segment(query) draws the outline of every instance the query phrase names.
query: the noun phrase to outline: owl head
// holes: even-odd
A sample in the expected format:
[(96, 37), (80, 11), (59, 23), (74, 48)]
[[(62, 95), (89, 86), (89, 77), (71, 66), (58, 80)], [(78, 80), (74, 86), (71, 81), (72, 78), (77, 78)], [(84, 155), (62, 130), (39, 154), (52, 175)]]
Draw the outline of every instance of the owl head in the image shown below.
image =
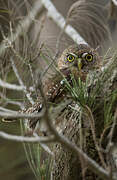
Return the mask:
[(64, 50), (61, 56), (58, 61), (58, 65), (59, 69), (64, 69), (69, 68), (74, 69), (74, 68), (78, 70), (79, 71), (88, 72), (89, 70), (93, 70), (99, 68), (100, 66), (100, 57), (97, 52), (97, 51), (91, 48), (88, 45), (82, 44), (78, 45), (72, 45), (68, 47), (68, 48)]

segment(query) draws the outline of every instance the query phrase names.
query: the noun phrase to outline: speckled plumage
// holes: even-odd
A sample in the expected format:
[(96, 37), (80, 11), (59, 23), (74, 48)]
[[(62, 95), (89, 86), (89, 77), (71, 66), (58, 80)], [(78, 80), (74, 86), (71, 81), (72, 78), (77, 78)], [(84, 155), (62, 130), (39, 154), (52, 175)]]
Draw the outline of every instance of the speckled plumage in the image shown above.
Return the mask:
[[(63, 98), (67, 96), (68, 93), (63, 84), (62, 81), (64, 77), (70, 82), (71, 78), (71, 74), (73, 74), (76, 80), (77, 79), (80, 77), (82, 81), (85, 81), (87, 76), (88, 72), (96, 69), (100, 67), (100, 58), (96, 50), (95, 50), (84, 44), (79, 44), (81, 45), (72, 45), (68, 47), (68, 48), (64, 50), (61, 56), (58, 60), (58, 67), (59, 71), (54, 74), (43, 82), (43, 88), (45, 96), (46, 96), (47, 102), (53, 103), (57, 103), (61, 102)], [(88, 53), (92, 55), (93, 56), (93, 60), (90, 62), (85, 62), (85, 60), (83, 60), (83, 64), (84, 63), (80, 71), (78, 70), (77, 61), (78, 60), (74, 60), (72, 63), (67, 60), (67, 55), (69, 54), (72, 53), (79, 57), (81, 57), (83, 53)], [(29, 108), (26, 112), (40, 112), (42, 108), (41, 98), (39, 103), (38, 101), (33, 107)], [(29, 121), (29, 127), (34, 129), (35, 125), (38, 120), (33, 120)]]
[[(100, 68), (100, 57), (97, 52), (97, 51), (84, 44), (79, 44), (81, 45), (73, 45), (64, 50), (64, 51), (61, 56), (58, 60), (58, 67), (59, 71), (54, 74), (43, 82), (43, 87), (44, 93), (48, 103), (48, 107), (51, 103), (58, 104), (62, 102), (69, 97), (70, 93), (66, 88), (64, 84), (64, 77), (65, 77), (72, 87), (71, 74), (73, 74), (75, 79), (78, 80), (79, 76), (84, 83), (89, 72), (89, 71), (93, 71)], [(63, 147), (59, 144), (55, 144), (57, 145), (53, 146), (53, 150), (55, 153), (55, 157), (52, 172), (53, 180), (72, 180), (70, 179), (76, 180), (82, 176), (81, 169), (81, 164), (75, 156), (69, 151)], [(76, 112), (77, 113), (72, 113), (72, 108), (70, 108), (70, 106), (75, 107), (75, 103), (71, 100), (59, 113), (57, 112), (56, 118), (54, 117), (55, 122), (54, 123), (58, 131), (63, 134), (67, 137), (73, 142), (77, 144), (76, 145), (80, 146), (79, 133), (80, 135), (80, 127), (78, 119), (80, 115)], [(83, 147), (83, 151), (84, 149), (86, 152), (89, 147), (91, 148), (90, 155), (93, 151), (94, 142), (91, 142), (90, 146), (88, 142), (90, 136), (92, 136), (89, 132), (87, 133), (86, 129), (90, 130), (89, 129), (89, 124), (86, 123), (88, 122), (84, 122), (84, 127), (83, 135), (84, 139), (82, 143)], [(43, 107), (41, 98), (39, 102), (38, 102), (32, 107), (25, 112), (29, 112), (27, 113), (33, 112), (33, 113), (41, 111)], [(39, 119), (29, 120), (29, 127), (34, 131), (36, 126), (36, 132), (40, 132), (41, 130), (39, 127), (38, 130), (36, 125)], [(67, 58), (69, 54), (73, 54), (77, 58), (72, 62), (68, 62)], [(92, 61), (86, 61), (84, 58), (84, 54), (88, 54), (87, 53), (91, 55), (93, 57)], [(78, 68), (78, 61), (79, 57), (82, 63), (81, 69)], [(88, 173), (88, 179), (90, 177), (91, 173)], [(96, 177), (95, 175), (92, 177)]]

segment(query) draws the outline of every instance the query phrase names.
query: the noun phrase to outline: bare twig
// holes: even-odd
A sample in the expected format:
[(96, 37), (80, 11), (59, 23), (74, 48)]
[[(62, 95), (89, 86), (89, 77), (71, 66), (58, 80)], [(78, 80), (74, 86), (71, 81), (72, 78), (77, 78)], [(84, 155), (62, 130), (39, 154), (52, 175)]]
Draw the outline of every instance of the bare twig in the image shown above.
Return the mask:
[(16, 113), (16, 111), (12, 110), (6, 108), (0, 107), (0, 111), (6, 112), (9, 113)]
[[(41, 142), (40, 141), (40, 145), (48, 154), (55, 155), (53, 153), (47, 145)], [(38, 138), (39, 136), (38, 137), (37, 133), (33, 133), (34, 136)], [(54, 142), (55, 139), (54, 136), (52, 136), (53, 138), (52, 142)], [(48, 138), (50, 137), (45, 137)]]
[(20, 107), (20, 109), (22, 109), (23, 111), (24, 107), (24, 104), (20, 102), (13, 99), (14, 100), (12, 100), (8, 98), (2, 93), (0, 91), (0, 94), (1, 100), (6, 101), (4, 103), (5, 105), (10, 104), (16, 105)]
[(6, 82), (1, 79), (0, 80), (0, 86), (4, 88), (11, 89), (12, 90), (21, 91), (25, 88), (27, 87), (25, 87), (20, 86), (13, 84), (11, 84)]
[(104, 158), (101, 152), (97, 141), (95, 129), (95, 123), (93, 115), (89, 107), (87, 106), (85, 106), (86, 110), (88, 114), (88, 117), (90, 122), (92, 134), (95, 145), (100, 159), (102, 164), (105, 169), (107, 169), (107, 166), (104, 160)]
[[(13, 35), (9, 34), (8, 38), (7, 38), (10, 43), (12, 43), (17, 39), (19, 35), (21, 35), (24, 30), (27, 31), (27, 30), (38, 13), (42, 11), (43, 7), (40, 3), (39, 1), (35, 1), (35, 2), (32, 9), (26, 17), (21, 21), (20, 22), (14, 31), (16, 33), (11, 34)], [(6, 43), (7, 42), (3, 41), (0, 46), (0, 55), (5, 52), (5, 50), (7, 47)]]
[(115, 128), (117, 120), (117, 108), (114, 115), (114, 120), (112, 126), (112, 127), (109, 134), (109, 141), (107, 147), (107, 151), (109, 152), (111, 148), (113, 135), (114, 133)]
[(65, 33), (71, 38), (74, 39), (72, 40), (78, 44), (82, 44), (80, 43), (87, 44), (87, 43), (78, 33), (71, 25), (66, 25), (66, 22), (64, 18), (57, 10), (50, 0), (41, 0), (41, 1), (44, 6), (48, 11), (48, 16), (52, 18), (55, 23), (62, 29), (64, 29)]
[(112, 2), (113, 2), (116, 7), (117, 5), (117, 0), (112, 0)]
[(36, 113), (35, 114), (33, 113), (28, 114), (24, 113), (19, 113), (16, 111), (13, 113), (4, 112), (0, 111), (0, 117), (5, 118), (20, 119), (18, 118), (24, 119), (29, 118), (27, 119), (41, 118), (43, 117), (44, 112)]
[(54, 140), (54, 136), (47, 137), (43, 137), (35, 136), (37, 137), (32, 137), (18, 136), (9, 134), (2, 131), (0, 131), (0, 137), (5, 139), (19, 142), (23, 142), (38, 143), (47, 143), (54, 142), (55, 138)]
[[(0, 85), (1, 87), (13, 90), (20, 91), (24, 91), (22, 90), (26, 89), (26, 86), (20, 86), (15, 84), (11, 84), (6, 82), (1, 79), (0, 80)], [(32, 92), (34, 92), (34, 88), (33, 87), (29, 87), (29, 90)]]
[[(15, 74), (19, 82), (19, 83), (22, 87), (25, 87), (24, 84), (20, 76), (19, 75), (18, 71), (12, 58), (10, 60)], [(34, 102), (31, 96), (30, 95), (30, 94), (27, 90), (26, 88), (23, 88), (23, 90), (27, 98), (33, 106)]]

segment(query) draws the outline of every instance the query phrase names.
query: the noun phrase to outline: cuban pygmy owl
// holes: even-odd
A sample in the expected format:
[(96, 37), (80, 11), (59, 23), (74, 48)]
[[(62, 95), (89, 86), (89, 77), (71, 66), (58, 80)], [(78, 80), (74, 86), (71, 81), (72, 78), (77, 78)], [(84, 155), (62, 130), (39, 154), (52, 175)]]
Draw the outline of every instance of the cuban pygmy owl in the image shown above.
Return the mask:
[[(46, 99), (48, 103), (52, 103), (56, 104), (60, 102), (65, 98), (66, 98), (69, 93), (67, 89), (65, 87), (63, 81), (64, 78), (68, 79), (67, 80), (71, 85), (72, 87), (71, 80), (71, 73), (77, 81), (79, 77), (84, 83), (89, 72), (100, 68), (100, 57), (95, 49), (90, 48), (88, 45), (82, 44), (78, 44), (80, 45), (72, 45), (68, 47), (68, 48), (64, 50), (61, 56), (58, 60), (58, 72), (54, 73), (53, 75), (43, 82), (43, 88)], [(35, 105), (27, 110), (26, 113), (34, 113), (39, 112), (41, 111), (43, 107), (41, 99), (40, 98), (39, 102), (35, 103)], [(34, 119), (33, 121), (32, 119), (28, 121), (28, 125), (33, 131), (38, 121), (38, 119)]]

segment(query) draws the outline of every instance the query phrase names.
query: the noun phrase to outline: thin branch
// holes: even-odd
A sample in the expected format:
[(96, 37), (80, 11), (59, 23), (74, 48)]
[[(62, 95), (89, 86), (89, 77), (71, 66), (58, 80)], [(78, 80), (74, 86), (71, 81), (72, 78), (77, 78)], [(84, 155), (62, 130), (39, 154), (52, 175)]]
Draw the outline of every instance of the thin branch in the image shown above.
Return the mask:
[(0, 92), (1, 101), (2, 100), (6, 102), (4, 103), (5, 105), (10, 104), (16, 105), (20, 107), (20, 109), (24, 110), (22, 109), (24, 109), (24, 104), (18, 101), (14, 100), (12, 100), (8, 98), (2, 93)]
[[(40, 141), (40, 145), (47, 153), (53, 155), (51, 156), (55, 155), (53, 153), (47, 145), (41, 142)], [(34, 136), (38, 138), (39, 136), (38, 137), (37, 133), (33, 133)], [(52, 136), (53, 138), (52, 142), (54, 142), (55, 139), (54, 136)], [(45, 137), (48, 138), (50, 137)]]
[(36, 114), (32, 113), (28, 114), (24, 113), (18, 113), (17, 111), (14, 113), (9, 113), (0, 111), (0, 117), (5, 118), (17, 119), (21, 118), (22, 119), (29, 118), (27, 119), (41, 118), (43, 117), (44, 111), (39, 113), (34, 113)]
[[(10, 60), (15, 74), (17, 78), (19, 83), (22, 87), (25, 87), (24, 84), (19, 74), (14, 62), (12, 58)], [(34, 102), (31, 96), (30, 95), (30, 94), (27, 90), (26, 88), (23, 88), (23, 90), (27, 98), (32, 105), (34, 104)]]
[(110, 132), (108, 136), (109, 140), (109, 141), (107, 145), (107, 151), (109, 152), (111, 148), (113, 143), (112, 142), (113, 135), (114, 133), (117, 120), (117, 108), (114, 115), (114, 119)]
[(40, 137), (38, 136), (34, 137), (30, 137), (18, 136), (9, 134), (2, 131), (0, 131), (0, 137), (5, 139), (19, 142), (23, 142), (38, 143), (48, 143), (56, 141), (55, 140), (54, 136), (46, 137)]
[(64, 18), (57, 10), (50, 0), (41, 0), (41, 2), (48, 11), (48, 16), (53, 19), (53, 20), (62, 30), (63, 28), (65, 32), (71, 39), (72, 37), (73, 41), (77, 43), (78, 44), (84, 43), (82, 44), (87, 44), (87, 43), (74, 28), (70, 25), (66, 25), (66, 22)]
[(10, 61), (14, 72), (20, 85), (21, 85), (21, 88), (22, 86), (24, 91), (27, 89), (23, 87), (25, 87), (23, 82), (19, 74), (14, 62), (12, 58), (10, 58)]
[(19, 91), (23, 91), (24, 87), (25, 89), (26, 87), (19, 86), (14, 84), (11, 84), (6, 82), (1, 79), (0, 80), (0, 85), (1, 87), (13, 90)]
[(102, 164), (105, 169), (107, 169), (107, 166), (104, 160), (104, 158), (101, 152), (97, 141), (95, 129), (95, 123), (93, 115), (89, 107), (87, 106), (85, 106), (86, 110), (87, 111), (89, 120), (91, 127), (92, 134), (95, 145), (100, 159)]
[(12, 110), (6, 108), (0, 107), (0, 111), (6, 112), (9, 113), (16, 113), (16, 111)]
[[(1, 79), (0, 80), (0, 85), (1, 87), (13, 90), (19, 91), (23, 91), (23, 89), (26, 89), (26, 86), (20, 86), (15, 84), (11, 84), (6, 82)], [(32, 92), (34, 92), (34, 88), (33, 87), (29, 87), (29, 90)]]
[(117, 0), (112, 0), (112, 2), (113, 2), (116, 7), (117, 5)]
[[(43, 8), (39, 1), (38, 0), (36, 1), (35, 2), (32, 9), (26, 17), (21, 21), (20, 22), (14, 31), (16, 33), (11, 34), (13, 35), (9, 34), (8, 38), (7, 38), (10, 43), (13, 43), (19, 36), (20, 35), (21, 35), (24, 30), (27, 31), (32, 22), (38, 13), (42, 11), (43, 9)], [(3, 41), (0, 46), (0, 55), (5, 52), (5, 50), (7, 47), (6, 43), (3, 39)]]

